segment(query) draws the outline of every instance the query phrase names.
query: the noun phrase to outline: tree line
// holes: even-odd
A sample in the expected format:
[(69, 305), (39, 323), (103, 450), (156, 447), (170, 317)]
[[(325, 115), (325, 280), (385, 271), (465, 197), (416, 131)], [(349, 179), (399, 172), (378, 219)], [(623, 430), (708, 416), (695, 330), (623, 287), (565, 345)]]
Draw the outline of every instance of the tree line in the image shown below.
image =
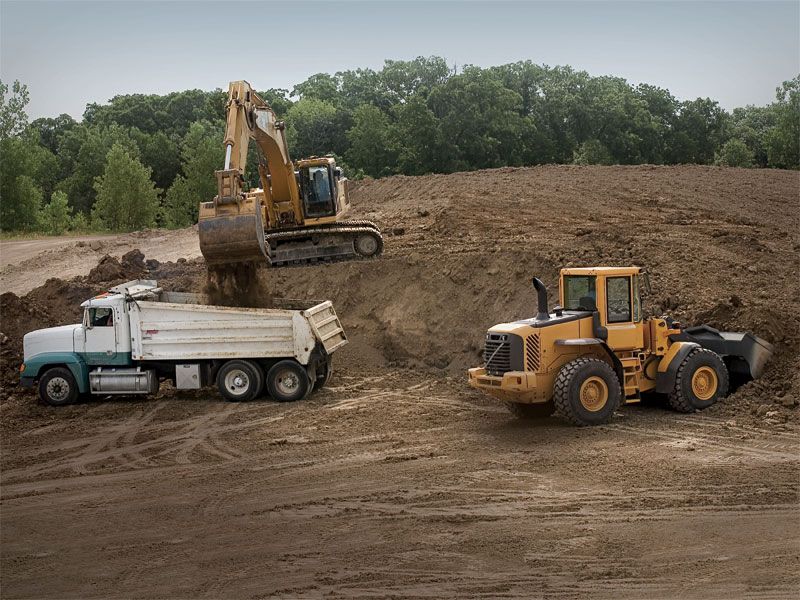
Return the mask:
[[(381, 70), (361, 69), (314, 75), (291, 89), (271, 89), (259, 92), (285, 122), (292, 157), (333, 154), (350, 178), (443, 173), (506, 166), (546, 164), (691, 164), (800, 169), (800, 75), (778, 86), (773, 104), (725, 110), (708, 97), (682, 102), (665, 89), (646, 84), (633, 85), (618, 77), (590, 75), (567, 66), (550, 67), (526, 61), (486, 68), (471, 66), (452, 68), (440, 57), (422, 57), (409, 61), (386, 61)], [(226, 90), (191, 90), (164, 95), (120, 94), (105, 104), (88, 104), (80, 122), (67, 115), (29, 121), (24, 110), (30, 95), (25, 84), (0, 84), (0, 229), (61, 233), (67, 229), (126, 231), (155, 226), (183, 227), (196, 221), (199, 201), (210, 200), (216, 193), (214, 171), (222, 166)], [(255, 148), (246, 173), (250, 185), (258, 185)]]

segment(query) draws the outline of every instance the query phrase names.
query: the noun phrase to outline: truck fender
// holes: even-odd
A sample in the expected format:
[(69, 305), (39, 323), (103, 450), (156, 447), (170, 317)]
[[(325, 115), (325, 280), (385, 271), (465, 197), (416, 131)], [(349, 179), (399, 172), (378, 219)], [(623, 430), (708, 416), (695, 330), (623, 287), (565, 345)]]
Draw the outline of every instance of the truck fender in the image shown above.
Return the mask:
[(64, 366), (68, 368), (75, 379), (80, 393), (85, 393), (89, 391), (89, 370), (88, 366), (85, 362), (77, 353), (63, 352), (47, 352), (36, 355), (24, 363), (25, 367), (21, 374), (21, 378), (33, 381), (37, 379), (49, 368), (59, 366)]
[(676, 378), (678, 369), (685, 358), (694, 350), (700, 348), (699, 344), (692, 342), (674, 342), (668, 349), (666, 354), (662, 357), (658, 365), (656, 377), (656, 392), (666, 394), (671, 392)]

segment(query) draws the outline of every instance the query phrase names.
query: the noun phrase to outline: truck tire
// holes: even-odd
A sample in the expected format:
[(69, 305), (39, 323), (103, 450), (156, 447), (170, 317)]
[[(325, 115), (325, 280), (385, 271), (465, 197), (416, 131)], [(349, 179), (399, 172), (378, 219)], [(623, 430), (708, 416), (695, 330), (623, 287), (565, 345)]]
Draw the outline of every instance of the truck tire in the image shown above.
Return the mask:
[(292, 360), (282, 360), (271, 367), (267, 375), (266, 384), (269, 395), (278, 402), (289, 402), (303, 399), (311, 392), (312, 383), (305, 367)]
[(727, 394), (729, 383), (729, 375), (726, 367), (721, 357), (713, 351), (703, 348), (698, 348), (687, 355), (678, 368), (673, 388), (668, 397), (669, 405), (677, 411), (687, 413), (708, 408)]
[(47, 370), (44, 375), (40, 378), (38, 389), (39, 395), (42, 401), (52, 406), (62, 406), (74, 403), (78, 399), (79, 393), (78, 386), (70, 370), (63, 367), (55, 367)]
[(512, 414), (521, 419), (539, 419), (551, 416), (555, 411), (555, 406), (552, 400), (545, 403), (527, 403), (505, 402), (505, 405)]
[(613, 368), (606, 362), (593, 358), (577, 358), (563, 366), (557, 375), (554, 386), (554, 402), (557, 412), (568, 421), (578, 426), (595, 425), (609, 422), (621, 401), (621, 390), (619, 380)]
[(226, 400), (235, 402), (252, 400), (258, 397), (263, 389), (263, 373), (258, 365), (246, 360), (232, 360), (225, 363), (218, 371), (216, 381), (218, 389)]
[(315, 392), (328, 384), (333, 374), (332, 362), (330, 356), (323, 362), (317, 366), (316, 378), (313, 385), (313, 391)]

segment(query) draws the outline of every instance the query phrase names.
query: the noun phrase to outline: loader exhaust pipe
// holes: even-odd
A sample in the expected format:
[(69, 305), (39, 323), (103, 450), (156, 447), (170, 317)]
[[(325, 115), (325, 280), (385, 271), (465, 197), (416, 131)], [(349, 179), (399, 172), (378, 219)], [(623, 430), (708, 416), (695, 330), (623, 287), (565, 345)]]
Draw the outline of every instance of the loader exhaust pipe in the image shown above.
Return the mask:
[(547, 302), (547, 289), (543, 282), (539, 279), (534, 277), (532, 281), (534, 289), (536, 290), (538, 299), (538, 313), (536, 316), (536, 320), (548, 320), (550, 317)]

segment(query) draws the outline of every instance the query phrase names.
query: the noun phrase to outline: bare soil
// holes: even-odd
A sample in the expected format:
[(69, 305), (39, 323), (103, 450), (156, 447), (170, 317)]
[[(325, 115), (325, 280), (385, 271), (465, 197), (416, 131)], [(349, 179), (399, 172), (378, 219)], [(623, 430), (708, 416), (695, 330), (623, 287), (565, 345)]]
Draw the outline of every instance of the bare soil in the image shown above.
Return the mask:
[[(168, 254), (187, 245), (196, 231), (149, 232), (122, 237), (99, 251), (72, 243), (5, 266), (0, 274), (0, 341), (2, 467), (0, 580), (4, 597), (531, 597), (686, 598), (795, 597), (800, 591), (800, 454), (800, 379), (799, 174), (792, 172), (685, 167), (545, 167), (365, 181), (351, 187), (354, 214), (378, 221), (386, 235), (386, 253), (378, 260), (260, 271), (258, 279), (265, 296), (332, 299), (352, 343), (337, 354), (331, 385), (302, 403), (225, 403), (215, 391), (183, 394), (164, 386), (158, 399), (100, 399), (56, 410), (14, 386), (25, 331), (78, 319), (80, 301), (122, 279), (146, 275), (175, 290), (201, 290), (206, 283), (205, 265), (196, 253)], [(652, 312), (729, 329), (752, 331), (775, 344), (776, 354), (763, 378), (743, 385), (715, 408), (692, 415), (675, 414), (657, 403), (622, 408), (611, 425), (578, 430), (554, 418), (524, 423), (465, 384), (463, 369), (477, 364), (486, 327), (536, 312), (530, 277), (541, 276), (553, 294), (560, 265), (639, 264), (653, 272)], [(78, 277), (64, 267), (70, 261), (82, 266)]]

